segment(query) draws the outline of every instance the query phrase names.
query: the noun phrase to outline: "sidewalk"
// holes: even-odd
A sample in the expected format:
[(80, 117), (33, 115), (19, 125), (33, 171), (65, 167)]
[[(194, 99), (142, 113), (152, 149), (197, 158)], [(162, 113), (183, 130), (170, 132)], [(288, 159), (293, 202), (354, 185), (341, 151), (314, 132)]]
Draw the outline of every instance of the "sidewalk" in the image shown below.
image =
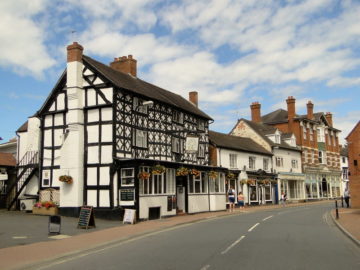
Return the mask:
[[(40, 242), (22, 246), (18, 246), (0, 249), (0, 257), (1, 269), (14, 269), (27, 266), (45, 261), (63, 257), (99, 247), (141, 236), (151, 232), (156, 232), (165, 229), (170, 229), (179, 225), (197, 222), (202, 220), (243, 213), (276, 209), (283, 207), (278, 205), (269, 205), (265, 206), (257, 206), (245, 208), (245, 212), (237, 209), (233, 212), (222, 211), (220, 212), (210, 212), (166, 218), (158, 220), (147, 221), (132, 225), (119, 226), (102, 230), (95, 231), (84, 234), (76, 235), (72, 237), (55, 241)], [(323, 202), (302, 203), (290, 204), (285, 207), (289, 208), (304, 205), (324, 203), (328, 203), (330, 201), (321, 201)]]
[(333, 219), (336, 225), (351, 239), (359, 246), (360, 246), (360, 209), (344, 208), (340, 208), (338, 209), (339, 215), (339, 219), (336, 219), (336, 213), (334, 208), (331, 212), (331, 214)]

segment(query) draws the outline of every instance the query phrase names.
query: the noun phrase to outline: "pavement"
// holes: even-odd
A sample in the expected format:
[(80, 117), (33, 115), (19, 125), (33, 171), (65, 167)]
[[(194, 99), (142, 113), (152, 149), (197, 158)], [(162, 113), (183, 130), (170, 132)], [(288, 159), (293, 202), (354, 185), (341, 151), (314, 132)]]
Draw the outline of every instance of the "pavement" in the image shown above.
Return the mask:
[[(188, 215), (176, 216), (157, 220), (145, 221), (132, 225), (128, 224), (124, 225), (118, 221), (113, 222), (96, 219), (97, 228), (88, 230), (72, 229), (70, 225), (67, 229), (62, 229), (61, 233), (67, 232), (64, 234), (56, 235), (55, 238), (49, 238), (47, 234), (47, 230), (43, 231), (43, 238), (39, 237), (32, 238), (33, 243), (28, 244), (26, 243), (0, 248), (0, 261), (1, 269), (37, 269), (37, 265), (52, 261), (56, 259), (65, 259), (70, 256), (75, 256), (80, 253), (107, 246), (120, 242), (133, 241), (149, 234), (155, 234), (160, 231), (167, 230), (171, 230), (181, 225), (194, 223), (209, 219), (217, 218), (229, 215), (252, 213), (250, 212), (271, 210), (283, 207), (278, 205), (267, 205), (263, 206), (254, 206), (248, 207), (243, 210), (236, 209), (233, 213), (228, 211), (208, 212)], [(334, 221), (338, 227), (346, 233), (355, 243), (359, 244), (360, 238), (359, 226), (360, 224), (360, 210), (340, 208), (339, 213), (340, 218), (336, 220), (334, 211), (331, 211)], [(323, 201), (319, 202), (313, 202), (288, 204), (286, 207), (292, 207), (315, 204), (328, 203), (330, 201)], [(1, 225), (4, 223), (6, 214), (0, 210), (0, 239), (2, 239), (2, 233)], [(76, 229), (77, 219), (66, 218), (62, 217), (66, 224), (73, 224)], [(20, 225), (30, 224), (31, 223), (22, 221)], [(19, 213), (10, 212), (10, 214), (15, 216)], [(26, 220), (32, 217), (26, 216)]]

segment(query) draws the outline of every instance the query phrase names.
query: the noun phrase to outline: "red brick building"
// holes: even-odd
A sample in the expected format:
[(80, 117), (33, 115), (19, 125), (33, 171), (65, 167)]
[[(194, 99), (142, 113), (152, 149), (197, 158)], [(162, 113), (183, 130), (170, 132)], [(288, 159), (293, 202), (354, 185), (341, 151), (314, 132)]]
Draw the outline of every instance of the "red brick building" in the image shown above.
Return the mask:
[(359, 163), (360, 159), (360, 120), (346, 138), (348, 145), (349, 169), (349, 180), (350, 188), (351, 204), (352, 208), (360, 208), (360, 167)]
[(295, 134), (296, 140), (296, 144), (301, 147), (302, 153), (302, 166), (306, 179), (306, 195), (307, 199), (331, 198), (341, 196), (341, 184), (340, 149), (338, 136), (341, 131), (333, 127), (332, 114), (320, 112), (314, 113), (314, 105), (310, 100), (307, 104), (307, 114), (303, 115), (296, 114), (296, 101), (294, 97), (290, 96), (287, 100), (287, 110), (279, 109), (261, 117), (260, 108), (260, 104), (256, 102), (251, 105), (252, 115), (253, 121), (260, 121), (265, 124), (271, 125), (286, 133), (291, 133)]

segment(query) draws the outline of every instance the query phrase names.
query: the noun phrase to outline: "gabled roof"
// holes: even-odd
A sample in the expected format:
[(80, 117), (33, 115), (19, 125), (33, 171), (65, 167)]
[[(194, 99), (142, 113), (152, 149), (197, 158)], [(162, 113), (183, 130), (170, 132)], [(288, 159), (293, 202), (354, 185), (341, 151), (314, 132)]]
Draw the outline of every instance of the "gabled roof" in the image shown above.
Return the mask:
[(350, 136), (351, 136), (353, 132), (356, 132), (354, 131), (358, 128), (360, 128), (360, 121), (358, 121), (358, 122), (347, 136), (345, 139), (348, 140), (348, 137), (350, 140)]
[(243, 121), (245, 122), (257, 133), (271, 146), (274, 147), (278, 147), (297, 151), (301, 151), (299, 148), (295, 147), (289, 145), (281, 138), (280, 142), (282, 143), (278, 144), (274, 142), (267, 137), (267, 135), (274, 134), (276, 133), (277, 128), (273, 127), (273, 126), (261, 123), (256, 123), (243, 118), (238, 121), (238, 122)]
[(230, 135), (213, 131), (209, 131), (209, 141), (217, 146), (233, 150), (243, 151), (246, 152), (257, 153), (267, 155), (272, 155), (272, 153), (268, 151), (264, 148), (251, 139), (237, 136)]
[(101, 74), (118, 88), (122, 88), (145, 97), (165, 103), (196, 115), (209, 120), (213, 120), (212, 118), (202, 111), (195, 106), (190, 102), (179, 95), (166, 90), (149, 83), (138, 78), (115, 70), (114, 69), (87, 56), (83, 55), (83, 59), (84, 63), (90, 65), (94, 69)]
[(282, 109), (279, 109), (277, 110), (262, 116), (261, 118), (263, 123), (269, 123), (267, 124), (274, 123), (286, 123), (288, 120), (288, 115), (287, 111)]
[(14, 154), (8, 153), (4, 153), (0, 152), (0, 166), (3, 166), (12, 167), (16, 166), (16, 161), (13, 155)]
[(28, 127), (28, 121), (27, 121), (21, 126), (20, 126), (16, 132), (26, 132)]

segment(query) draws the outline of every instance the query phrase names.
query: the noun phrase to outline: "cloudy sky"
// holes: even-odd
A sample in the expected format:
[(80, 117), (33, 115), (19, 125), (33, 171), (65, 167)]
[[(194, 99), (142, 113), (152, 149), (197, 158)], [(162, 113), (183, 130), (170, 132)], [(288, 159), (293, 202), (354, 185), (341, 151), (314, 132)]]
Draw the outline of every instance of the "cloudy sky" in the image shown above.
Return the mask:
[(84, 46), (84, 53), (104, 63), (109, 63), (116, 57), (131, 54), (138, 60), (138, 77), (188, 98), (188, 91), (199, 91), (200, 108), (215, 119), (211, 129), (222, 132), (229, 132), (239, 117), (249, 118), (251, 101), (259, 101), (262, 105), (262, 115), (280, 108), (286, 109), (286, 98), (291, 95), (296, 98), (296, 113), (306, 114), (306, 103), (309, 99), (315, 104), (314, 111), (333, 112), (334, 126), (343, 131), (342, 137), (347, 135), (360, 118), (360, 1), (342, 0), (190, 0), (179, 1), (163, 0), (65, 0), (61, 1), (31, 0), (0, 0), (0, 110), (1, 120), (0, 135), (5, 141), (16, 135), (14, 131), (41, 107), (66, 65), (66, 46), (76, 40)]

